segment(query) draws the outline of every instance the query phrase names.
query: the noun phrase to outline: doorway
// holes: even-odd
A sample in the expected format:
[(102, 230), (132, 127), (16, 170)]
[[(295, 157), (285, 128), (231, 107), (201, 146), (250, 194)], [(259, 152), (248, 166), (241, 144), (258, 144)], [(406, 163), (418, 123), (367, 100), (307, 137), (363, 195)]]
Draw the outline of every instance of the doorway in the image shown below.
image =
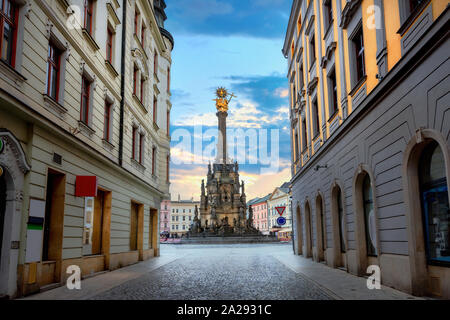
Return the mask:
[(5, 218), (6, 204), (6, 193), (7, 189), (5, 175), (6, 174), (3, 169), (3, 168), (0, 167), (0, 267), (1, 265), (3, 238), (4, 232), (3, 234)]
[(130, 222), (130, 251), (139, 251), (139, 260), (142, 261), (143, 259), (143, 222), (144, 206), (145, 205), (133, 202), (131, 203)]
[(65, 185), (66, 179), (65, 175), (56, 171), (50, 169), (48, 170), (46, 195), (44, 229), (44, 236), (42, 256), (42, 261), (52, 265), (53, 277), (52, 282), (59, 282), (61, 273), (62, 245), (64, 218), (65, 190)]
[(153, 256), (157, 256), (159, 255), (158, 250), (158, 245), (157, 245), (159, 237), (158, 232), (158, 210), (156, 209), (150, 209), (150, 213), (149, 232), (149, 249), (152, 249), (153, 252)]

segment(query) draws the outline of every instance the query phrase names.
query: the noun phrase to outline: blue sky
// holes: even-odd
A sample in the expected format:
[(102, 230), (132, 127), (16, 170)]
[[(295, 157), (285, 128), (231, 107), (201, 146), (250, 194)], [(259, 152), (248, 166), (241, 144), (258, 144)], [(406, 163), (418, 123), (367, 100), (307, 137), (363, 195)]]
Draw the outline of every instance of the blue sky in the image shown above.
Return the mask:
[[(279, 170), (268, 173), (263, 168), (268, 167), (260, 164), (241, 164), (241, 178), (246, 181), (248, 197), (263, 196), (290, 178), (290, 154), (286, 62), (281, 53), (292, 1), (284, 0), (166, 0), (167, 6), (166, 13), (168, 17), (165, 27), (175, 38), (175, 46), (172, 56), (172, 96), (171, 129), (172, 135), (182, 128), (194, 134), (194, 127), (202, 125), (202, 132), (217, 128), (216, 109), (213, 101), (215, 89), (219, 86), (224, 86), (237, 96), (230, 105), (228, 128), (256, 129), (278, 130), (279, 134)], [(207, 167), (203, 164), (178, 164), (181, 157), (185, 160), (186, 154), (180, 154), (179, 141), (172, 141), (171, 192), (173, 200), (180, 194), (182, 198), (198, 198), (201, 180), (205, 178)], [(250, 156), (258, 153), (258, 149), (248, 150)]]

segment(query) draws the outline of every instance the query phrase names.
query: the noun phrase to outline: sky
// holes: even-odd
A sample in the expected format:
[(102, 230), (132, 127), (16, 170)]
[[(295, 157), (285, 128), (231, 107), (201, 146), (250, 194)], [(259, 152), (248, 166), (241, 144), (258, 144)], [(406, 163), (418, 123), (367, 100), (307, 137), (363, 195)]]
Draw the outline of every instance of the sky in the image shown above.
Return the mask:
[[(225, 87), (236, 96), (231, 102), (227, 121), (230, 158), (240, 162), (240, 175), (246, 186), (247, 200), (264, 196), (285, 182), (290, 180), (290, 152), (288, 86), (286, 75), (287, 64), (281, 52), (288, 22), (292, 0), (167, 0), (165, 28), (174, 36), (175, 47), (172, 53), (171, 84), (172, 99), (171, 126), (171, 197), (176, 200), (179, 194), (182, 199), (199, 199), (201, 180), (206, 178), (208, 161), (215, 158), (208, 148), (216, 143), (212, 134), (217, 132), (217, 119), (214, 99), (216, 87)], [(232, 137), (236, 130), (246, 133), (248, 137), (233, 144)]]

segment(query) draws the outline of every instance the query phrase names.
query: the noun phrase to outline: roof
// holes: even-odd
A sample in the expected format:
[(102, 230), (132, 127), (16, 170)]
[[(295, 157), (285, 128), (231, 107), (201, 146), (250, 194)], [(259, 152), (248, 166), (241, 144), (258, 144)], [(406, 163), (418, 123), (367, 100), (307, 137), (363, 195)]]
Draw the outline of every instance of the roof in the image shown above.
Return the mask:
[(255, 198), (253, 199), (248, 201), (247, 204), (248, 205), (252, 205), (258, 202), (260, 202), (258, 201), (262, 198)]

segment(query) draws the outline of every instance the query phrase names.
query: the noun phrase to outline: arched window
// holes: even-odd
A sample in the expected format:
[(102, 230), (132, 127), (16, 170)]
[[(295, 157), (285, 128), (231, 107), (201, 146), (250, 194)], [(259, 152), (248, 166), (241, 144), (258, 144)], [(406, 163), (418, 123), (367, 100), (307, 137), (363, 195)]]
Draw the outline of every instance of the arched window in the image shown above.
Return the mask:
[(338, 213), (339, 233), (340, 242), (341, 248), (341, 252), (345, 254), (346, 250), (344, 238), (344, 233), (343, 235), (344, 229), (343, 209), (342, 200), (342, 196), (340, 188), (338, 188), (336, 200), (337, 202)]
[(376, 243), (376, 232), (375, 217), (373, 203), (372, 190), (370, 177), (367, 173), (364, 178), (362, 188), (363, 186), (363, 197), (364, 219), (365, 227), (366, 247), (368, 256), (377, 256)]
[(422, 206), (425, 243), (428, 263), (432, 264), (438, 262), (450, 263), (450, 235), (449, 231), (450, 223), (450, 216), (448, 192), (447, 181), (445, 170), (445, 163), (444, 156), (440, 147), (436, 142), (431, 142), (424, 150), (420, 159), (419, 166), (419, 176)]

